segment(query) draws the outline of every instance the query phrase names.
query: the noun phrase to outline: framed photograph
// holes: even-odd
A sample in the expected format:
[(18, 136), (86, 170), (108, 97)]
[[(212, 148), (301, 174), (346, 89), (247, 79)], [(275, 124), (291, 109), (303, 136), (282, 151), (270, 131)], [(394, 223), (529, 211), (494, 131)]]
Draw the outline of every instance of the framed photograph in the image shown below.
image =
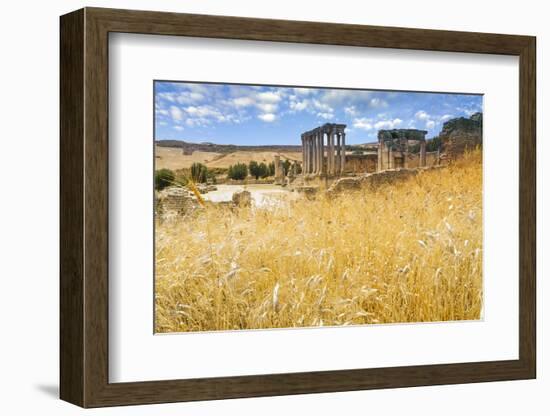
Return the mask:
[(536, 377), (535, 288), (536, 209), (535, 86), (535, 37), (91, 8), (61, 16), (61, 211), (60, 398), (83, 407), (93, 407), (527, 379)]

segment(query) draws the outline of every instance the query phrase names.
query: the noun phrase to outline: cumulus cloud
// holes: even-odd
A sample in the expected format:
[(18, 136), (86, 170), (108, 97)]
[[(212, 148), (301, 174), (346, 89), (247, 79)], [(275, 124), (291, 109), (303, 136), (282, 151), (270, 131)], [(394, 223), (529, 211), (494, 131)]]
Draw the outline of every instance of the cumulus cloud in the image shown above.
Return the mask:
[(324, 112), (319, 112), (318, 114), (317, 112), (317, 116), (326, 120), (329, 120), (333, 118), (334, 116), (334, 114), (329, 112), (323, 113)]
[(452, 118), (453, 118), (453, 116), (449, 114), (446, 114), (440, 117), (440, 119), (441, 122), (444, 122)]
[(275, 92), (269, 91), (265, 91), (267, 92), (262, 92), (257, 94), (257, 97), (260, 102), (267, 103), (277, 103), (282, 100), (281, 99), (281, 95)]
[(380, 98), (375, 97), (375, 98), (370, 99), (369, 103), (370, 107), (377, 108), (383, 108), (388, 107), (388, 103), (384, 100)]
[(429, 129), (433, 129), (435, 126), (435, 121), (431, 120), (428, 120), (426, 123), (426, 128)]
[(294, 88), (293, 90), (296, 94), (301, 95), (309, 95), (315, 92), (314, 91), (314, 90), (310, 88)]
[(269, 103), (258, 103), (257, 106), (262, 112), (267, 113), (273, 113), (277, 110), (278, 106), (277, 104)]
[(345, 107), (344, 110), (345, 113), (353, 117), (357, 115), (357, 111), (356, 107), (352, 105), (352, 106)]
[(415, 117), (420, 120), (426, 120), (430, 119), (430, 115), (426, 112), (422, 110), (421, 110), (417, 112), (416, 111)]
[(304, 100), (302, 101), (290, 101), (289, 106), (291, 110), (298, 111), (302, 111), (308, 109), (310, 104), (309, 100)]
[(183, 113), (179, 107), (175, 106), (171, 106), (170, 109), (170, 113), (173, 120), (177, 122), (182, 120), (183, 118)]
[(267, 113), (263, 114), (258, 115), (258, 118), (261, 120), (265, 122), (272, 122), (276, 120), (276, 115), (272, 113)]
[(251, 97), (245, 96), (241, 97), (239, 97), (232, 100), (232, 103), (237, 107), (245, 107), (250, 106), (254, 104), (254, 100)]
[(320, 96), (320, 100), (331, 105), (334, 105), (344, 103), (351, 103), (364, 101), (372, 95), (372, 92), (368, 91), (356, 90), (327, 90), (324, 94)]
[(367, 118), (357, 118), (353, 120), (353, 127), (356, 128), (364, 130), (372, 130), (374, 126), (372, 120)]
[(398, 118), (394, 118), (396, 119), (384, 120), (379, 121), (373, 126), (377, 129), (393, 129), (398, 127), (402, 122), (402, 120)]

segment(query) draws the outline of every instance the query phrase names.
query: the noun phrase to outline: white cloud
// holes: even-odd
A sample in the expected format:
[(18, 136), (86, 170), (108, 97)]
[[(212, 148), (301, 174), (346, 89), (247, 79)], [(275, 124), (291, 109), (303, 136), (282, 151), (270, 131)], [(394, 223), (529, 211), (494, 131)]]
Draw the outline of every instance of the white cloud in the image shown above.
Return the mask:
[(427, 120), (431, 118), (429, 114), (426, 112), (422, 110), (419, 110), (415, 115), (416, 118), (420, 120)]
[(360, 102), (365, 100), (371, 95), (371, 91), (349, 90), (328, 90), (321, 96), (321, 100), (326, 103), (331, 104), (339, 104), (343, 102), (349, 103), (354, 102)]
[(263, 121), (266, 122), (271, 122), (275, 121), (276, 117), (276, 115), (272, 113), (265, 113), (267, 114), (262, 114), (258, 115), (258, 118)]
[(208, 106), (189, 106), (184, 109), (187, 113), (193, 116), (200, 117), (217, 117), (221, 116), (221, 113), (216, 109), (212, 107)]
[(278, 103), (281, 99), (281, 98), (280, 94), (274, 92), (268, 91), (256, 94), (259, 101), (266, 103)]
[(367, 118), (357, 118), (353, 120), (353, 127), (364, 130), (369, 130), (373, 129), (373, 127), (372, 120)]
[(323, 112), (333, 112), (333, 108), (329, 105), (320, 101), (315, 99), (314, 101), (313, 99), (313, 104), (315, 108), (322, 111)]
[(293, 89), (296, 94), (303, 95), (308, 95), (312, 93), (313, 91), (312, 89), (308, 88), (295, 88)]
[(232, 103), (237, 107), (245, 107), (250, 106), (254, 104), (254, 100), (252, 98), (245, 96), (241, 97), (239, 97), (232, 100)]
[(157, 96), (158, 98), (166, 100), (171, 102), (175, 102), (176, 98), (176, 94), (175, 93), (161, 92), (163, 93), (158, 93)]
[(308, 109), (309, 105), (309, 100), (304, 100), (302, 101), (291, 101), (289, 105), (290, 109), (296, 111), (302, 111)]
[(369, 102), (370, 107), (377, 108), (384, 108), (388, 106), (388, 103), (382, 99), (378, 98), (374, 97), (376, 98), (372, 98)]
[(177, 122), (177, 121), (181, 121), (183, 118), (183, 113), (179, 107), (175, 106), (171, 106), (170, 109), (170, 113), (173, 120)]
[(272, 113), (276, 111), (278, 107), (277, 104), (267, 103), (258, 103), (257, 106), (262, 112), (267, 113)]
[(377, 129), (393, 129), (399, 126), (402, 122), (402, 120), (398, 118), (396, 118), (392, 120), (383, 120), (378, 122), (373, 126)]
[(431, 120), (428, 120), (426, 123), (426, 128), (429, 129), (433, 129), (435, 126), (435, 121)]
[(345, 107), (344, 109), (345, 113), (353, 117), (357, 115), (357, 111), (356, 107), (352, 105), (353, 106)]
[(334, 114), (329, 112), (322, 113), (324, 112), (320, 112), (316, 114), (318, 115), (316, 116), (323, 118), (323, 119), (328, 120), (332, 119), (334, 116)]
[(444, 122), (452, 118), (453, 118), (453, 116), (449, 114), (446, 114), (440, 117), (440, 119), (441, 122)]
[(180, 131), (184, 130), (184, 127), (183, 127), (179, 125), (177, 125), (173, 126), (174, 129)]

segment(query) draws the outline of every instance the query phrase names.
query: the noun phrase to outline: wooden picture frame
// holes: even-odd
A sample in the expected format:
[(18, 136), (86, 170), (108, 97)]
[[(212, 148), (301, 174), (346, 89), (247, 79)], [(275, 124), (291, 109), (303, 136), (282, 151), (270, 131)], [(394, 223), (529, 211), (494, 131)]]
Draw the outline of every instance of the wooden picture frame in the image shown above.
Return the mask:
[[(83, 407), (93, 407), (328, 392), (508, 380), (530, 379), (536, 377), (536, 274), (536, 137), (536, 41), (534, 37), (522, 36), (292, 21), (92, 8), (86, 8), (62, 16), (60, 21), (61, 109), (60, 223), (60, 395), (62, 399)], [(520, 124), (519, 162), (520, 166), (519, 199), (519, 359), (515, 360), (298, 373), (123, 383), (110, 383), (108, 377), (108, 224), (108, 36), (110, 32), (286, 42), (508, 55), (518, 56), (520, 68), (519, 114)]]

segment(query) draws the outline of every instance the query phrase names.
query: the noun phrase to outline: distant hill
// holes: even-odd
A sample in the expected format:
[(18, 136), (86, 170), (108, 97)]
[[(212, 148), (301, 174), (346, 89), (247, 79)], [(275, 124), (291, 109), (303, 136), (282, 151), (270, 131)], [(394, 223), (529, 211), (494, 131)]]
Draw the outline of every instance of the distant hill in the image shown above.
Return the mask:
[(190, 155), (194, 152), (205, 152), (227, 154), (239, 151), (250, 152), (301, 152), (301, 145), (262, 145), (252, 146), (230, 145), (216, 144), (207, 142), (197, 143), (189, 142), (178, 140), (158, 140), (154, 143), (159, 147), (177, 148), (182, 150), (184, 154)]
[(210, 168), (226, 168), (237, 163), (243, 163), (247, 164), (253, 160), (259, 163), (263, 162), (267, 164), (272, 162), (277, 154), (283, 159), (287, 159), (291, 161), (301, 161), (302, 155), (300, 146), (239, 146), (199, 144), (199, 146), (182, 146), (180, 141), (177, 146), (173, 146), (159, 145), (163, 142), (157, 142), (155, 148), (155, 169), (167, 168), (174, 170), (185, 168), (189, 168), (193, 163), (198, 162), (204, 164)]

